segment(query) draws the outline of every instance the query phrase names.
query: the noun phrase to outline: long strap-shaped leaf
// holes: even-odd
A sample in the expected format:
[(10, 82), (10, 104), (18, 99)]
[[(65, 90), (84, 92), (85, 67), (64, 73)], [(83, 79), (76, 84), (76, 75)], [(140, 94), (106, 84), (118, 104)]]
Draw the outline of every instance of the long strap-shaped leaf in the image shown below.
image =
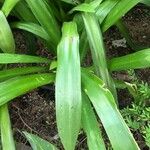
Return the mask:
[(38, 66), (36, 67), (27, 67), (19, 68), (9, 69), (1, 71), (0, 72), (0, 81), (1, 81), (11, 78), (21, 75), (33, 73), (39, 72), (43, 72), (48, 70), (48, 68), (47, 67), (43, 67), (42, 65), (42, 67)]
[(138, 69), (143, 68), (150, 67), (150, 48), (148, 49), (143, 50), (133, 53), (134, 54), (129, 54), (121, 57), (115, 58), (114, 57), (111, 61), (110, 59), (109, 66), (110, 70), (113, 71), (125, 70), (130, 69)]
[(35, 135), (27, 133), (28, 132), (24, 132), (24, 133), (26, 137), (30, 143), (31, 146), (33, 150), (57, 150), (57, 148), (53, 145), (47, 141), (46, 141), (39, 137)]
[(112, 80), (109, 74), (107, 67), (107, 65), (105, 51), (103, 40), (102, 33), (101, 33), (97, 19), (95, 15), (91, 13), (83, 13), (83, 18), (86, 30), (87, 33), (90, 46), (95, 69), (97, 75), (102, 78), (105, 83), (108, 87), (113, 93), (115, 96), (115, 89), (113, 85)]
[(60, 30), (57, 23), (55, 18), (54, 15), (53, 15), (51, 10), (49, 10), (47, 4), (45, 0), (26, 0), (26, 1), (31, 9), (33, 13), (39, 22), (48, 34), (50, 39), (51, 39), (51, 42), (56, 46), (58, 43), (60, 39)]
[(80, 68), (79, 47), (79, 36), (78, 36), (76, 24), (73, 22), (68, 22), (70, 23), (65, 23), (63, 24), (62, 33), (62, 38), (60, 43), (59, 43), (57, 51), (58, 51), (58, 63), (56, 77), (56, 116), (58, 129), (61, 140), (64, 146), (65, 150), (74, 150), (78, 134), (80, 129), (81, 115), (81, 81)]
[(111, 10), (120, 0), (105, 0), (98, 8), (96, 12), (96, 17), (97, 15), (100, 25), (102, 23), (105, 18), (109, 13)]
[(1, 52), (0, 57), (0, 64), (4, 64), (17, 63), (50, 63), (50, 60), (48, 59), (36, 56), (25, 55), (15, 54), (2, 54)]
[(109, 91), (109, 90), (104, 87), (105, 86), (103, 82), (98, 78), (92, 74), (84, 70), (83, 69), (82, 76), (82, 82), (83, 88), (86, 93), (91, 101), (104, 127), (109, 138), (111, 143), (114, 150), (139, 150), (139, 149), (135, 141), (123, 119), (117, 108), (116, 104), (114, 103), (114, 99), (112, 95)]
[(15, 51), (15, 44), (13, 36), (9, 25), (3, 12), (0, 10), (0, 48), (1, 48), (3, 52), (10, 53), (14, 53)]
[(123, 16), (133, 7), (142, 0), (120, 0), (114, 8), (113, 6), (113, 8), (107, 16), (102, 25), (102, 29), (104, 33), (108, 28), (109, 28), (116, 23), (118, 19), (119, 19)]
[(16, 16), (22, 21), (25, 21), (29, 22), (38, 23), (37, 19), (35, 17), (30, 9), (27, 4), (26, 1), (22, 0), (20, 0), (15, 7), (13, 11), (13, 12), (15, 15)]
[(48, 74), (48, 73), (46, 74), (38, 74), (22, 76), (10, 79), (0, 83), (0, 106), (1, 106), (14, 98), (23, 94), (40, 86), (50, 83), (54, 81), (54, 75), (52, 74)]
[(83, 129), (86, 133), (87, 137), (87, 142), (89, 150), (104, 150), (106, 149), (105, 146), (103, 139), (101, 135), (100, 128), (99, 130), (99, 125), (96, 118), (95, 114), (88, 98), (86, 94), (83, 91), (82, 98), (82, 103), (83, 101), (82, 108), (82, 123)]
[[(16, 28), (24, 30), (36, 35), (37, 36), (38, 36), (43, 39), (46, 40), (47, 45), (52, 48), (53, 51), (55, 48), (56, 48), (51, 41), (51, 37), (50, 39), (47, 33), (43, 28), (43, 27), (37, 24), (29, 22), (15, 22), (11, 24), (11, 28)], [(55, 51), (54, 52), (55, 54)]]
[(34, 23), (28, 22), (15, 22), (11, 24), (12, 29), (13, 28), (17, 28), (20, 29), (25, 30), (34, 34), (46, 40), (46, 41), (50, 41), (49, 37), (45, 30), (39, 25)]
[(11, 127), (10, 119), (8, 109), (7, 104), (6, 104), (0, 107), (0, 127), (1, 133), (0, 131), (1, 135), (1, 141), (3, 150), (15, 150), (15, 144), (13, 138)]
[(5, 1), (2, 7), (2, 11), (4, 12), (5, 16), (8, 16), (11, 11), (14, 7), (20, 0), (5, 0)]

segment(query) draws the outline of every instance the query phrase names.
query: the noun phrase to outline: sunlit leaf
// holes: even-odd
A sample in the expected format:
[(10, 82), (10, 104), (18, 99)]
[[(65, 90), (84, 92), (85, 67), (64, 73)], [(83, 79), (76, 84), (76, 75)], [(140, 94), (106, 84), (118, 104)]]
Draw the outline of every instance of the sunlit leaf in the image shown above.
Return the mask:
[(57, 125), (60, 137), (64, 147), (67, 150), (74, 150), (78, 135), (80, 129), (81, 115), (81, 79), (80, 68), (79, 47), (79, 36), (78, 36), (76, 24), (74, 22), (70, 22), (68, 23), (64, 23), (62, 30), (62, 38), (58, 46), (57, 52), (58, 52), (57, 64), (56, 81), (56, 89), (55, 93), (56, 97), (56, 115)]

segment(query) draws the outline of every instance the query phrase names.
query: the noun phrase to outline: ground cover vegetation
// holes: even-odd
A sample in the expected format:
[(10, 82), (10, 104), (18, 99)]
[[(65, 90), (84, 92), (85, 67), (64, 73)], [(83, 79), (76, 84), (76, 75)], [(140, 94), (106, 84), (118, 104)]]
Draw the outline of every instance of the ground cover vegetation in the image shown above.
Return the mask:
[[(56, 119), (58, 132), (62, 145), (65, 150), (74, 150), (76, 146), (78, 136), (81, 130), (86, 134), (88, 149), (93, 150), (104, 150), (110, 148), (117, 150), (138, 150), (139, 146), (131, 133), (139, 131), (145, 140), (146, 145), (150, 147), (150, 107), (149, 109), (150, 88), (148, 84), (139, 80), (135, 74), (134, 69), (141, 69), (150, 67), (150, 48), (141, 46), (134, 43), (131, 38), (127, 28), (124, 23), (122, 17), (135, 6), (141, 3), (148, 8), (150, 4), (149, 0), (84, 0), (59, 0), (55, 1), (51, 0), (1, 0), (0, 3), (1, 8), (0, 13), (0, 69), (0, 122), (1, 148), (4, 150), (15, 150), (16, 148), (8, 109), (8, 105), (17, 97), (44, 85), (51, 84), (55, 84), (55, 99)], [(116, 26), (125, 39), (132, 50), (129, 54), (119, 57), (108, 59), (106, 53), (103, 34), (113, 26)], [(36, 135), (23, 131), (33, 150), (43, 150), (59, 149), (56, 145), (52, 144)], [(16, 47), (13, 33), (12, 31), (17, 29), (25, 31), (29, 49), (27, 54), (18, 54)], [(130, 94), (134, 99), (132, 106), (120, 110), (117, 93), (117, 89), (127, 89)], [(34, 41), (35, 37), (40, 39), (49, 52), (54, 57), (48, 58), (36, 55), (36, 44)], [(113, 76), (113, 72), (127, 71), (131, 79), (130, 83), (122, 80), (116, 80)], [(84, 65), (89, 49), (91, 54), (92, 64), (89, 66)], [(9, 64), (28, 64), (23, 67), (16, 67), (10, 68)]]

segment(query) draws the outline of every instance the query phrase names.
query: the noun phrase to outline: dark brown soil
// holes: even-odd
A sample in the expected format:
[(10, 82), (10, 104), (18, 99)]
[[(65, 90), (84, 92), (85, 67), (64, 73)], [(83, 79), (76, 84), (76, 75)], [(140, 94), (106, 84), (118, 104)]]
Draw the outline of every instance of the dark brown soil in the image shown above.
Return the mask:
[[(27, 131), (31, 133), (34, 133), (56, 145), (62, 149), (63, 149), (57, 132), (55, 112), (55, 108), (54, 85), (47, 85), (47, 86), (37, 89), (25, 95), (18, 98), (10, 104), (10, 111), (13, 129), (16, 141), (19, 143), (27, 143), (27, 142), (22, 133), (22, 131)], [(142, 5), (138, 6), (128, 13), (124, 18), (126, 24), (134, 41), (138, 44), (146, 47), (150, 47), (150, 9), (146, 7)], [(112, 29), (108, 31), (105, 35), (105, 41), (108, 54), (108, 57), (121, 56), (129, 53), (133, 50), (127, 45), (127, 47), (115, 47), (112, 45), (112, 41), (122, 39), (122, 37), (116, 28), (112, 26)], [(121, 108), (122, 108), (130, 104), (132, 100), (126, 91), (120, 91), (119, 97), (120, 103)], [(21, 34), (17, 32), (15, 35), (18, 47), (18, 49), (21, 49), (20, 53), (27, 50), (25, 41)], [(79, 136), (79, 140), (77, 144), (77, 150), (87, 150), (86, 142), (86, 138), (82, 132)], [(149, 69), (144, 69), (137, 72), (139, 78), (150, 83), (150, 73)], [(126, 78), (126, 73), (122, 72), (116, 76), (122, 79)], [(41, 48), (43, 46), (39, 46), (39, 50), (42, 51), (42, 55), (46, 56), (49, 55), (46, 51)], [(143, 147), (143, 141), (139, 141), (139, 146)], [(22, 150), (19, 147), (18, 150)], [(135, 139), (138, 139), (139, 135), (138, 137)]]

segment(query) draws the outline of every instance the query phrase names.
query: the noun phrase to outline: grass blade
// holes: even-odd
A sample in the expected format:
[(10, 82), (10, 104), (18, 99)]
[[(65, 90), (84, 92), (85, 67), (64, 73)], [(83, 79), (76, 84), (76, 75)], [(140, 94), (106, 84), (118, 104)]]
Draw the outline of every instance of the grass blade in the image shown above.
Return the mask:
[(0, 106), (8, 102), (14, 98), (16, 98), (16, 97), (26, 93), (27, 92), (36, 88), (43, 85), (48, 84), (54, 81), (54, 77), (56, 77), (52, 74), (44, 73), (46, 74), (38, 74), (22, 76), (16, 77), (5, 81), (0, 83)]
[(61, 140), (64, 146), (65, 150), (74, 150), (78, 134), (80, 129), (81, 115), (81, 81), (80, 68), (79, 47), (79, 36), (78, 36), (76, 24), (74, 22), (70, 22), (68, 23), (64, 23), (62, 30), (62, 37), (61, 41), (58, 46), (57, 53), (58, 51), (58, 60), (57, 64), (56, 81), (56, 94), (55, 92), (56, 98), (56, 116), (58, 129)]
[(23, 132), (26, 137), (30, 143), (31, 146), (33, 150), (57, 150), (57, 148), (53, 145), (48, 142), (49, 141), (44, 140), (41, 138), (35, 135), (27, 133), (28, 132)]
[(50, 63), (50, 60), (48, 59), (36, 56), (25, 55), (15, 54), (4, 54), (0, 53), (0, 64), (4, 64), (17, 63)]
[(82, 83), (84, 90), (88, 96), (92, 103), (102, 123), (109, 138), (111, 143), (114, 150), (139, 150), (139, 149), (135, 141), (123, 119), (116, 106), (115, 101), (112, 95), (109, 91), (109, 90), (104, 87), (105, 85), (102, 81), (91, 73), (87, 72), (88, 71), (83, 70), (82, 75)]
[(111, 61), (110, 59), (109, 66), (110, 70), (113, 71), (125, 70), (130, 69), (137, 69), (150, 67), (150, 49), (147, 49), (143, 50), (136, 52), (135, 53), (126, 55), (121, 57), (115, 58), (114, 57)]
[(9, 115), (8, 108), (7, 104), (6, 104), (0, 107), (0, 124), (1, 134), (1, 138), (2, 146), (3, 150), (15, 150), (15, 144), (13, 138), (11, 127), (10, 119)]
[(99, 127), (99, 125), (94, 112), (89, 100), (87, 96), (83, 93), (82, 96), (82, 103), (83, 101), (82, 108), (82, 123), (83, 129), (86, 133), (87, 137), (87, 142), (89, 150), (104, 150), (106, 149), (105, 146), (101, 133)]
[(3, 52), (8, 53), (14, 53), (15, 51), (15, 43), (12, 32), (11, 31), (10, 27), (3, 12), (0, 10), (0, 48), (1, 48)]

